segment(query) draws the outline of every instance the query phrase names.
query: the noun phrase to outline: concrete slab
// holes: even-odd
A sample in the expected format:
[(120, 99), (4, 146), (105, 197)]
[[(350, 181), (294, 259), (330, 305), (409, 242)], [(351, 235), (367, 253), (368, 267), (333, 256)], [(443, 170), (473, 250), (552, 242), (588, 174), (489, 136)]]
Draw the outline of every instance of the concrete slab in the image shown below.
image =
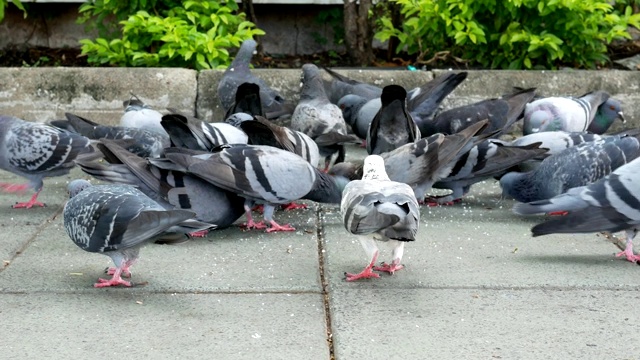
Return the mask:
[(13, 115), (31, 121), (43, 122), (64, 117), (64, 112), (72, 112), (103, 124), (117, 125), (123, 112), (122, 101), (130, 99), (132, 92), (151, 106), (161, 111), (171, 107), (193, 114), (197, 87), (196, 78), (197, 72), (193, 70), (173, 68), (4, 68), (0, 69), (0, 113)]
[(324, 310), (321, 294), (154, 294), (126, 291), (98, 292), (73, 294), (40, 293), (18, 294), (0, 294), (0, 316), (2, 320), (0, 331), (0, 350), (4, 358), (21, 359), (123, 358), (190, 359), (214, 358), (219, 359), (329, 359), (324, 318)]
[(429, 290), (420, 289), (339, 289), (331, 295), (335, 358), (353, 360), (379, 358), (404, 359), (636, 359), (640, 345), (635, 339), (640, 326), (628, 309), (640, 299), (637, 291), (528, 290), (448, 289)]

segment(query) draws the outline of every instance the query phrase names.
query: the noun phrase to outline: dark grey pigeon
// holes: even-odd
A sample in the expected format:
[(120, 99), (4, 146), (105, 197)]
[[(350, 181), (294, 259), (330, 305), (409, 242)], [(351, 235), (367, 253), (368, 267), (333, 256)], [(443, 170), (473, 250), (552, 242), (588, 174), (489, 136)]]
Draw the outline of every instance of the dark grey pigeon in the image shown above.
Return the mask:
[(326, 67), (322, 67), (325, 72), (330, 75), (330, 80), (323, 79), (323, 85), (328, 98), (332, 104), (337, 104), (340, 99), (347, 95), (353, 95), (361, 97), (366, 101), (381, 97), (382, 91), (381, 87), (351, 79), (332, 70)]
[(195, 221), (193, 212), (184, 210), (166, 210), (134, 187), (126, 185), (102, 185), (92, 186), (87, 180), (74, 180), (68, 186), (70, 198), (65, 205), (63, 213), (64, 227), (67, 233), (77, 246), (86, 251), (105, 254), (111, 258), (116, 266), (107, 272), (113, 275), (109, 280), (100, 278), (93, 286), (98, 288), (121, 285), (131, 286), (130, 282), (123, 280), (121, 276), (130, 276), (129, 268), (136, 262), (140, 248), (146, 242), (168, 237), (174, 242), (188, 240), (187, 233), (212, 228), (213, 225)]
[(132, 98), (123, 102), (124, 109), (124, 113), (120, 120), (120, 126), (130, 128), (138, 128), (157, 133), (163, 136), (168, 136), (160, 124), (162, 114), (140, 100), (137, 96), (133, 95)]
[(263, 117), (259, 116), (253, 116), (243, 113), (237, 113), (228, 118), (226, 122), (239, 128), (247, 134), (248, 138), (248, 144), (253, 145), (266, 145), (271, 146), (292, 152), (302, 157), (314, 166), (317, 166), (320, 158), (318, 146), (310, 137), (301, 132), (292, 130), (286, 127), (280, 126), (275, 124)]
[(169, 135), (173, 146), (194, 150), (211, 151), (220, 145), (240, 143), (246, 144), (248, 140), (247, 135), (241, 130), (227, 123), (206, 123), (192, 116), (175, 112), (163, 116), (161, 124)]
[(236, 98), (236, 92), (239, 86), (244, 83), (252, 83), (258, 85), (260, 89), (260, 96), (262, 107), (268, 118), (274, 118), (292, 113), (293, 106), (289, 103), (277, 92), (266, 84), (264, 80), (252, 74), (250, 68), (250, 63), (257, 46), (257, 43), (252, 39), (248, 39), (243, 42), (234, 59), (222, 76), (218, 84), (217, 91), (223, 109), (228, 110), (233, 106)]
[(432, 121), (420, 121), (418, 122), (422, 136), (427, 136), (435, 133), (452, 134), (458, 132), (474, 123), (485, 119), (489, 119), (489, 125), (485, 131), (490, 132), (499, 131), (496, 136), (506, 133), (511, 127), (521, 116), (527, 103), (531, 101), (535, 95), (535, 88), (532, 88), (500, 98), (483, 100), (472, 104), (454, 108), (438, 113)]
[(263, 112), (260, 96), (260, 87), (256, 83), (241, 83), (236, 92), (235, 100), (233, 104), (226, 112), (225, 119), (234, 114), (239, 113), (246, 113), (252, 115), (265, 117), (265, 113)]
[[(271, 225), (266, 232), (281, 231), (291, 231), (296, 230), (289, 225), (280, 225), (273, 218), (274, 206), (278, 204), (286, 204), (296, 200), (303, 199), (326, 203), (339, 203), (341, 199), (342, 189), (349, 180), (324, 174), (301, 157), (293, 153), (269, 146), (249, 145), (238, 144), (220, 147), (215, 153), (197, 153), (176, 149), (167, 149), (166, 158), (189, 173), (228, 191), (233, 192), (246, 199), (244, 207), (247, 219), (246, 228), (264, 229), (268, 226), (263, 222), (254, 222), (251, 216), (251, 209), (254, 203), (264, 204), (264, 220)], [(157, 160), (151, 159), (152, 165)]]
[(52, 121), (51, 125), (71, 131), (75, 132), (92, 140), (108, 139), (113, 140), (124, 140), (119, 143), (128, 150), (142, 157), (158, 157), (162, 154), (163, 149), (170, 146), (170, 141), (168, 135), (164, 135), (139, 128), (101, 125), (90, 120), (70, 113), (65, 113), (66, 120), (60, 120)]
[(314, 64), (305, 64), (302, 68), (302, 78), (303, 86), (301, 90), (299, 103), (296, 107), (291, 119), (291, 128), (307, 135), (315, 141), (319, 138), (322, 140), (322, 145), (318, 144), (321, 157), (325, 157), (325, 170), (327, 170), (334, 154), (338, 153), (335, 163), (344, 162), (345, 154), (344, 142), (347, 135), (347, 128), (340, 109), (335, 105), (330, 103), (324, 91), (321, 75), (319, 69)]
[(500, 180), (500, 184), (503, 190), (503, 194), (508, 195), (520, 202), (529, 202), (548, 199), (566, 192), (572, 188), (588, 185), (604, 177), (617, 168), (631, 161), (640, 155), (640, 142), (636, 137), (626, 136), (613, 136), (600, 140), (584, 143), (567, 149), (556, 155), (550, 156), (543, 160), (538, 169), (525, 173), (511, 172), (504, 175)]
[(367, 135), (367, 152), (370, 154), (379, 154), (391, 151), (405, 144), (412, 143), (421, 138), (420, 131), (406, 108), (406, 93), (405, 89), (398, 85), (388, 85), (383, 90), (381, 97), (381, 108), (375, 116), (370, 125)]
[[(391, 181), (385, 172), (385, 164), (383, 158), (377, 155), (371, 155), (364, 159), (363, 175), (362, 180), (355, 180), (346, 185), (340, 207), (344, 226), (349, 233), (359, 235), (359, 239), (369, 258), (369, 262), (362, 272), (355, 274), (345, 273), (347, 282), (365, 278), (380, 277), (372, 270), (392, 273), (403, 268), (401, 263), (405, 242), (414, 241), (419, 227), (420, 215), (419, 206), (413, 191), (409, 185), (402, 183)], [(390, 264), (384, 263), (380, 266), (375, 266), (379, 252), (375, 240), (393, 242), (392, 260)]]
[(614, 170), (611, 174), (587, 186), (574, 188), (565, 193), (549, 199), (522, 204), (517, 204), (513, 207), (515, 213), (524, 215), (554, 212), (568, 212), (563, 216), (557, 216), (532, 228), (533, 237), (555, 233), (585, 233), (606, 231), (611, 232), (626, 231), (626, 249), (617, 254), (618, 257), (625, 256), (627, 260), (635, 263), (640, 260), (640, 256), (633, 253), (633, 240), (640, 228), (640, 164), (638, 158)]
[(472, 185), (490, 178), (500, 177), (512, 168), (523, 162), (537, 157), (546, 152), (546, 148), (541, 150), (539, 142), (524, 146), (513, 146), (505, 145), (498, 141), (487, 139), (478, 144), (452, 162), (446, 170), (447, 174), (434, 184), (433, 188), (452, 190), (449, 195), (431, 197), (426, 201), (430, 206), (437, 205), (450, 205), (459, 200), (469, 192)]
[[(167, 169), (159, 167), (165, 163), (159, 159), (155, 164), (151, 164), (146, 160), (124, 149), (112, 141), (103, 140), (97, 146), (109, 163), (77, 161), (83, 171), (101, 180), (113, 183), (133, 185), (166, 209), (180, 209), (193, 211), (197, 220), (217, 225), (217, 229), (230, 226), (244, 214), (243, 199), (232, 193), (219, 188), (199, 178), (171, 168)], [(205, 236), (205, 232), (189, 234), (193, 236)]]
[(18, 184), (0, 183), (0, 188), (6, 192), (17, 192), (21, 193), (32, 188), (36, 192), (28, 202), (17, 202), (12, 208), (30, 208), (34, 206), (46, 206), (36, 200), (43, 187), (43, 178), (66, 175), (75, 164), (74, 160), (81, 154), (91, 152), (90, 140), (83, 136), (40, 123), (28, 122), (15, 117), (0, 115), (0, 169), (4, 170), (25, 178), (29, 180), (29, 184)]
[[(601, 104), (611, 104), (611, 102), (607, 102), (610, 96), (606, 91), (595, 91), (586, 94), (579, 98), (567, 97), (549, 97), (540, 99), (532, 102), (526, 105), (524, 113), (523, 128), (523, 134), (526, 135), (533, 133), (547, 131), (554, 131), (581, 132), (587, 130), (596, 115), (598, 109)], [(618, 117), (622, 118), (622, 113), (608, 112), (601, 112), (601, 115), (606, 117), (613, 116), (613, 120)]]

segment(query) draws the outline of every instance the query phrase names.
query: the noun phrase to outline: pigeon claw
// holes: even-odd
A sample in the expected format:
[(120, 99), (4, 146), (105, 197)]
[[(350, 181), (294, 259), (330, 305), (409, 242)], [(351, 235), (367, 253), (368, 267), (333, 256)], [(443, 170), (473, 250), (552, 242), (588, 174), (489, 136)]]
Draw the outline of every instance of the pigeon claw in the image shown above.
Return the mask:
[(126, 287), (130, 287), (132, 286), (130, 282), (124, 280), (118, 276), (108, 280), (106, 279), (99, 278), (97, 283), (93, 284), (94, 288), (101, 288), (106, 287), (117, 286), (121, 285)]
[(266, 227), (267, 227), (263, 221), (256, 223), (252, 220), (250, 220), (246, 223), (241, 225), (241, 227), (245, 228), (245, 230), (257, 229), (259, 230), (266, 229)]
[(361, 272), (357, 274), (347, 273), (345, 272), (346, 281), (351, 282), (351, 281), (355, 281), (361, 279), (375, 278), (379, 278), (381, 276), (380, 275), (374, 272), (373, 272), (371, 267), (367, 267)]
[(631, 249), (623, 251), (622, 251), (616, 254), (616, 257), (620, 257), (625, 256), (627, 260), (633, 263), (638, 263), (636, 262), (640, 261), (640, 255), (635, 255)]
[(199, 230), (201, 231), (197, 231), (189, 233), (188, 235), (195, 238), (202, 238), (206, 237), (209, 232), (209, 230)]
[(396, 264), (394, 263), (388, 264), (384, 262), (380, 265), (382, 266), (377, 266), (373, 268), (373, 270), (378, 271), (386, 272), (393, 276), (394, 272), (400, 270), (404, 268), (404, 266), (400, 264)]
[[(110, 275), (114, 275), (116, 272), (117, 267), (109, 267), (105, 269), (105, 274)], [(131, 278), (131, 272), (128, 270), (123, 270), (121, 274), (121, 276), (127, 278)], [(99, 279), (99, 281), (102, 280), (104, 281), (104, 279)]]
[(308, 208), (306, 204), (292, 202), (287, 204), (282, 205), (282, 209), (286, 211), (289, 210), (303, 209), (307, 209)]
[(288, 224), (286, 225), (281, 225), (275, 222), (276, 221), (271, 221), (270, 223), (271, 225), (272, 226), (265, 231), (269, 233), (279, 231), (295, 231), (295, 228)]
[(19, 208), (23, 208), (28, 209), (34, 207), (32, 206), (44, 207), (47, 205), (43, 203), (36, 201), (31, 201), (27, 202), (18, 202), (11, 207), (15, 209)]
[(547, 215), (551, 216), (565, 216), (570, 213), (567, 211), (555, 211), (547, 213), (549, 214)]

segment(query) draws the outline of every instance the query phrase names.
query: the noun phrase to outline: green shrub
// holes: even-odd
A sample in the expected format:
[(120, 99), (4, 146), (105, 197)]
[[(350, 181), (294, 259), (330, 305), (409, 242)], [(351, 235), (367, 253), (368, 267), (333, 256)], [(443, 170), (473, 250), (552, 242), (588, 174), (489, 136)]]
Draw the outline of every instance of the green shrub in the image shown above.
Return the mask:
[(5, 16), (5, 8), (8, 7), (8, 6), (10, 2), (14, 4), (18, 9), (22, 10), (25, 18), (26, 18), (27, 14), (23, 5), (20, 0), (0, 0), (0, 22), (2, 22)]
[(227, 48), (238, 47), (243, 41), (256, 35), (264, 35), (263, 31), (256, 28), (254, 24), (245, 20), (245, 13), (237, 13), (238, 5), (232, 0), (222, 1), (182, 1), (180, 5), (156, 15), (150, 14), (146, 11), (139, 11), (120, 22), (122, 26), (122, 37), (110, 41), (101, 37), (93, 41), (87, 39), (81, 40), (82, 54), (87, 55), (89, 63), (124, 66), (169, 67), (185, 67), (197, 69), (225, 68), (231, 62)]
[(607, 44), (615, 39), (630, 38), (626, 28), (630, 25), (640, 27), (640, 14), (632, 14), (631, 6), (626, 6), (623, 13), (615, 11), (606, 0), (392, 0), (399, 5), (405, 18), (401, 29), (394, 28), (388, 18), (382, 17), (379, 23), (381, 30), (374, 36), (383, 41), (395, 35), (400, 41), (397, 51), (405, 50), (410, 54), (417, 54), (417, 62), (425, 61), (440, 51), (449, 50), (451, 55), (467, 60), (472, 64), (490, 68), (528, 69), (535, 68), (555, 69), (561, 66), (569, 66), (581, 68), (593, 68), (607, 61)]

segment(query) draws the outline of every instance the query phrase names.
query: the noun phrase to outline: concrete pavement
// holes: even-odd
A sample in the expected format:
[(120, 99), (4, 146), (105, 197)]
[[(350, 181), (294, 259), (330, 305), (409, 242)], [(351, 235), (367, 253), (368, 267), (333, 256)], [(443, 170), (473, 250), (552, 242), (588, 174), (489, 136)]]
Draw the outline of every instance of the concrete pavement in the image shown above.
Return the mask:
[[(133, 267), (133, 288), (94, 289), (92, 285), (111, 261), (108, 257), (84, 252), (71, 243), (62, 226), (61, 210), (66, 198), (66, 182), (84, 175), (77, 169), (69, 176), (46, 180), (41, 197), (49, 206), (38, 209), (9, 209), (10, 205), (31, 195), (0, 194), (0, 299), (0, 354), (2, 359), (139, 358), (168, 359), (476, 359), (640, 359), (639, 324), (635, 309), (640, 298), (640, 267), (614, 257), (617, 248), (600, 235), (552, 235), (531, 239), (528, 229), (542, 217), (520, 218), (509, 211), (514, 202), (500, 199), (500, 190), (494, 180), (475, 186), (463, 202), (452, 207), (422, 208), (418, 241), (407, 245), (403, 262), (406, 268), (393, 275), (355, 283), (344, 282), (342, 273), (361, 271), (367, 260), (359, 242), (342, 228), (338, 206), (312, 205), (309, 209), (275, 213), (277, 219), (298, 229), (291, 233), (244, 232), (234, 226), (178, 246), (148, 245), (142, 249), (140, 261)], [(365, 156), (361, 148), (348, 148), (351, 157)], [(0, 181), (23, 181), (2, 171)], [(388, 260), (390, 253), (383, 244), (381, 260)]]

